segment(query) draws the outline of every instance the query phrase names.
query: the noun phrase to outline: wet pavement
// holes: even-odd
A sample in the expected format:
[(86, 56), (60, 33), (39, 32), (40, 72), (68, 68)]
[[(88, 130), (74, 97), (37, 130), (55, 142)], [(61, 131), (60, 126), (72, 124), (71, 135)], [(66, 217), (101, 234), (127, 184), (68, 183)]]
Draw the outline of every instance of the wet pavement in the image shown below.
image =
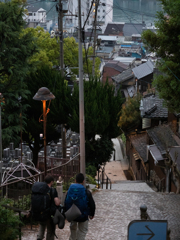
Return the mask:
[[(94, 199), (96, 203), (96, 214), (93, 220), (89, 220), (89, 230), (87, 235), (86, 240), (127, 240), (127, 235), (128, 225), (131, 221), (140, 219), (140, 205), (146, 204), (148, 210), (147, 211), (149, 215), (152, 220), (168, 220), (168, 226), (171, 230), (171, 240), (180, 240), (180, 195), (169, 193), (169, 194), (154, 192), (147, 184), (143, 182), (134, 181), (119, 181), (118, 183), (114, 183), (111, 190), (99, 190), (93, 194)], [(37, 231), (37, 227), (32, 226), (34, 228), (31, 230), (24, 226), (22, 240), (36, 240)], [(56, 232), (59, 240), (69, 240), (69, 224), (67, 221), (64, 230), (57, 229)]]

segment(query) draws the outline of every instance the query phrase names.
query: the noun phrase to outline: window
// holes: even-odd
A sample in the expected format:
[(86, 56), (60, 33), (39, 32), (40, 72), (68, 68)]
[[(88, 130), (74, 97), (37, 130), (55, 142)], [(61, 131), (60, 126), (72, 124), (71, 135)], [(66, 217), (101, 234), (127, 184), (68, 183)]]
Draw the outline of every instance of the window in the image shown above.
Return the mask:
[(34, 13), (34, 16), (36, 16), (36, 13)]
[(105, 12), (105, 10), (102, 11)]
[(29, 13), (29, 16), (32, 16), (32, 13)]

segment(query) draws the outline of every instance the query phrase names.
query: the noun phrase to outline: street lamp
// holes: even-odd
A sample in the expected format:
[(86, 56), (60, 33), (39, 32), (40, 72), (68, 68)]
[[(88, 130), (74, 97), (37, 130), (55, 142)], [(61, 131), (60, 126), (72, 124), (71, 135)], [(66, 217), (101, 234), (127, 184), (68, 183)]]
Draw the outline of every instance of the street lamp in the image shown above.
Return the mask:
[(44, 161), (45, 177), (47, 172), (46, 159), (46, 128), (47, 114), (49, 111), (49, 107), (46, 111), (46, 102), (47, 100), (51, 100), (55, 98), (55, 96), (51, 93), (49, 89), (45, 87), (41, 87), (43, 88), (40, 88), (36, 94), (34, 95), (33, 99), (35, 100), (42, 101), (43, 103), (43, 117), (44, 133), (44, 139), (43, 137), (44, 141)]

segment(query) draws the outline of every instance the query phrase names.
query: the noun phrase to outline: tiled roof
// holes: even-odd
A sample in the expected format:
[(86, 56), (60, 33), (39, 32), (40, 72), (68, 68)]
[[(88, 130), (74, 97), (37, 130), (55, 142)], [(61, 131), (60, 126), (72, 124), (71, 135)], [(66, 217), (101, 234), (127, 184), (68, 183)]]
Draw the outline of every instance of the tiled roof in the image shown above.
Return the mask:
[(149, 60), (150, 61), (146, 61), (148, 62), (142, 64), (137, 67), (133, 68), (132, 70), (134, 74), (137, 79), (140, 79), (152, 73), (153, 73), (154, 66), (153, 62)]
[(121, 73), (128, 68), (127, 65), (124, 64), (117, 61), (116, 61), (110, 60), (112, 61), (107, 62), (104, 67), (107, 67), (112, 68), (120, 72)]
[(130, 78), (133, 82), (133, 80), (135, 81), (134, 75), (131, 68), (130, 68), (126, 70), (122, 72), (122, 73), (112, 77), (113, 80), (118, 83), (122, 83), (127, 80), (130, 80)]
[(173, 137), (174, 134), (168, 125), (160, 125), (158, 126), (147, 130), (147, 132), (149, 136), (152, 140), (155, 145), (156, 143), (156, 145), (163, 155), (164, 154), (165, 154), (168, 148), (172, 146), (178, 146), (178, 144)]
[(146, 24), (134, 23), (125, 23), (123, 29), (124, 36), (132, 36), (132, 34), (140, 34), (142, 33), (142, 29), (145, 25)]
[(163, 104), (164, 100), (159, 98), (157, 93), (156, 95), (153, 94), (147, 94), (149, 95), (145, 95), (143, 99), (143, 106), (145, 115), (142, 117), (147, 118), (152, 118), (150, 119), (157, 118), (159, 119), (164, 118), (168, 118), (168, 110)]
[(113, 35), (118, 35), (119, 33), (123, 33), (123, 31), (124, 23), (108, 23), (104, 32), (105, 35), (111, 35), (115, 34)]
[(147, 134), (145, 133), (140, 133), (142, 134), (130, 135), (130, 139), (133, 146), (145, 163), (146, 161), (147, 163)]

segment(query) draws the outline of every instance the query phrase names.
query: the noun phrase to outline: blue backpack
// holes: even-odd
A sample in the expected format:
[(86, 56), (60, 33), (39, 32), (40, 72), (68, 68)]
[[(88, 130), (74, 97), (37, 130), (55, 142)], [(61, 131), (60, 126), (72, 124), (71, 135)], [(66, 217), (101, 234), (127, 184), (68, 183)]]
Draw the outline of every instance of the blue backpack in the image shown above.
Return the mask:
[(87, 220), (88, 218), (89, 213), (88, 200), (89, 202), (87, 195), (85, 187), (83, 185), (75, 183), (76, 184), (71, 184), (71, 185), (67, 193), (67, 195), (65, 201), (65, 209), (66, 211), (70, 209), (73, 203), (78, 207), (82, 214), (82, 215), (75, 219), (75, 221)]

